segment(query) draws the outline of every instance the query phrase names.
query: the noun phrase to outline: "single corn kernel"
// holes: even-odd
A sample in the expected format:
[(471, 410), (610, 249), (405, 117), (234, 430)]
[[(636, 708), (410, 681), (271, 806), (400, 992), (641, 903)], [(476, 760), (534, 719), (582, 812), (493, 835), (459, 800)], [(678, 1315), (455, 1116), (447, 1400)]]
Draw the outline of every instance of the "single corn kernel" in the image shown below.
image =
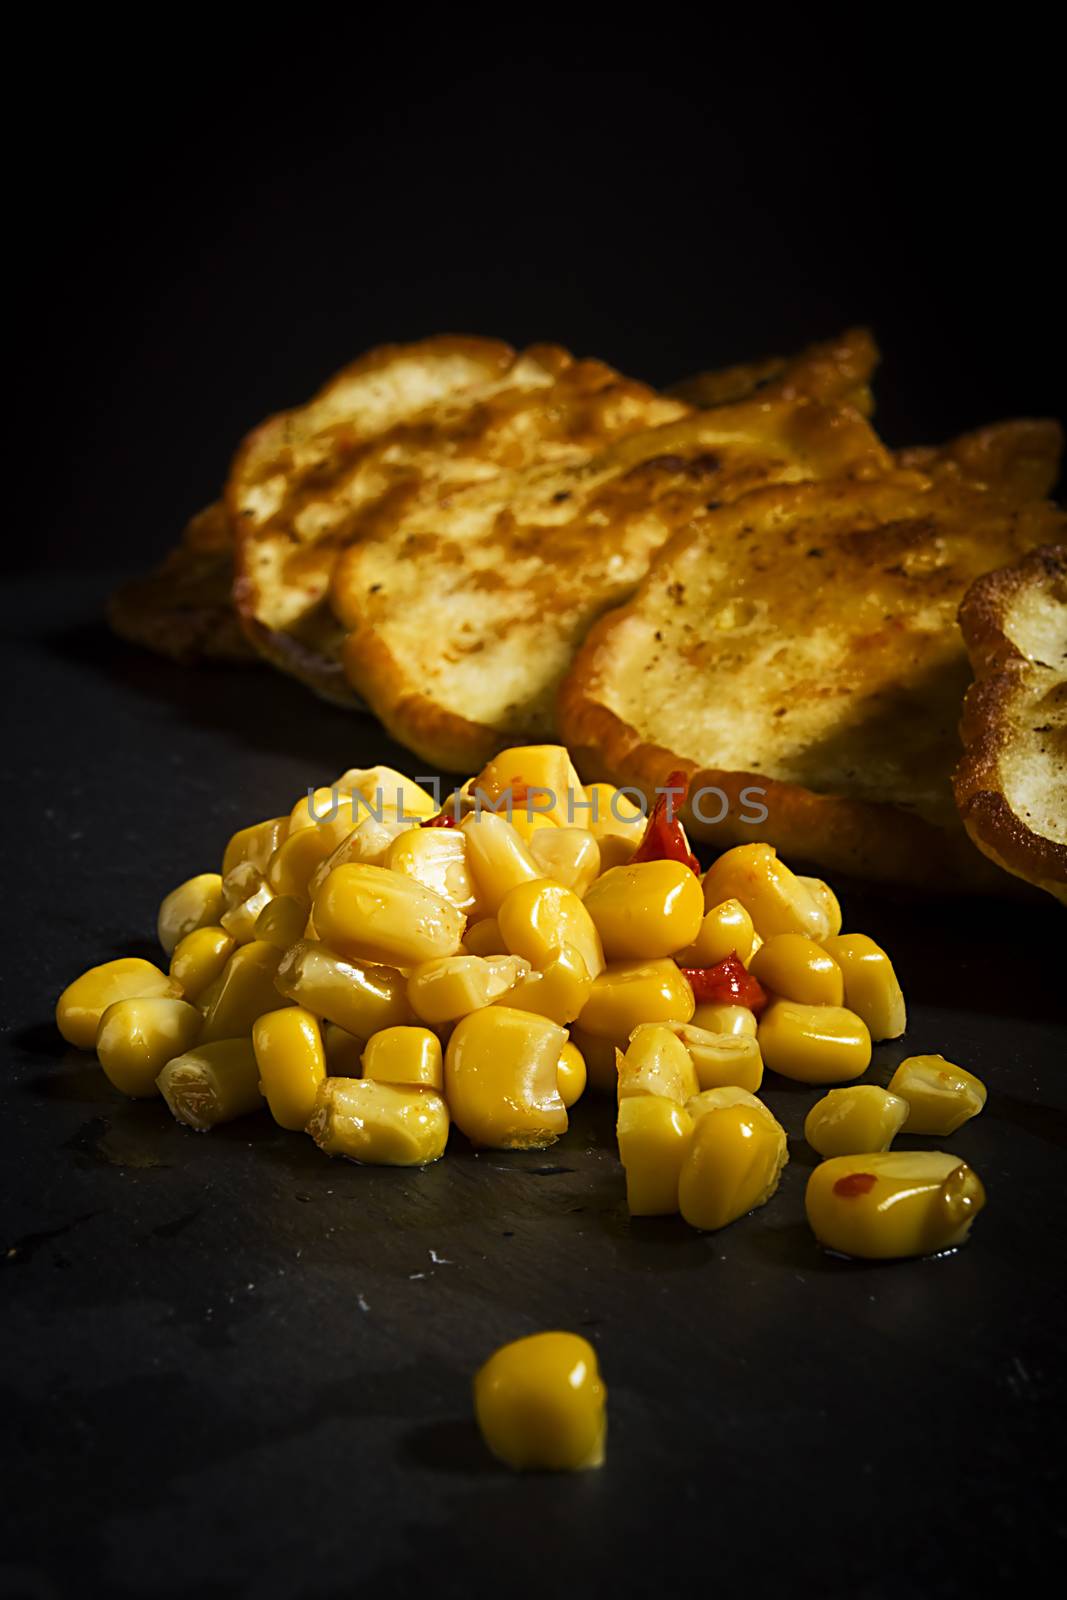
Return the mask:
[(568, 808), (568, 797), (583, 798), (580, 781), (565, 747), (557, 745), (510, 747), (492, 759), (470, 785), (471, 794), (484, 796), (482, 804), (496, 807), (504, 797), (510, 796), (513, 818), (541, 818), (565, 828), (573, 821)]
[(702, 1003), (695, 1006), (692, 1018), (693, 1025), (711, 1033), (745, 1034), (755, 1038), (757, 1031), (757, 1021), (755, 1015), (749, 1008), (737, 1005), (716, 1003)]
[(275, 979), (278, 992), (362, 1040), (385, 1028), (407, 1024), (414, 1020), (406, 995), (407, 978), (394, 968), (346, 961), (316, 942), (302, 940), (283, 955)]
[[(570, 1042), (580, 1050), (586, 1067), (587, 1085), (597, 1091), (610, 1094), (614, 1099), (617, 1095), (618, 1076), (617, 1061), (617, 1045), (613, 1039), (594, 1036), (577, 1027), (570, 1027)], [(627, 1040), (623, 1035), (621, 1043), (626, 1044)]]
[(264, 879), (248, 897), (222, 914), (221, 924), (238, 943), (247, 943), (257, 937), (256, 928), (260, 915), (275, 898), (273, 891)]
[(259, 1070), (250, 1038), (232, 1038), (203, 1043), (169, 1061), (159, 1074), (157, 1085), (174, 1117), (197, 1131), (207, 1131), (219, 1124), (234, 1120), (263, 1108), (263, 1099), (259, 1086)]
[(238, 906), (257, 891), (266, 881), (262, 872), (250, 862), (244, 862), (233, 868), (222, 880), (222, 898), (225, 909), (230, 910)]
[(355, 828), (350, 810), (341, 810), (334, 819), (290, 834), (271, 858), (267, 870), (267, 879), (276, 894), (290, 896), (309, 904), (312, 897), (311, 881), (317, 870), (349, 837)]
[(624, 1044), (634, 1029), (642, 1022), (690, 1021), (694, 1010), (694, 999), (691, 987), (672, 959), (613, 964), (595, 978), (589, 997), (578, 1019), (583, 1031)]
[(565, 943), (577, 950), (590, 976), (594, 979), (604, 968), (604, 958), (599, 935), (586, 907), (574, 892), (545, 878), (516, 886), (500, 902), (496, 914), (501, 933), (510, 951), (538, 968), (545, 968)]
[(289, 814), (289, 835), (334, 819), (344, 806), (346, 816), (351, 816), (350, 827), (355, 826), (357, 818), (352, 815), (352, 795), (344, 795), (328, 786), (320, 786), (310, 793), (305, 793), (293, 805)]
[(805, 1199), (808, 1221), (822, 1246), (848, 1256), (870, 1259), (889, 1259), (934, 1254), (956, 1247), (966, 1239), (974, 1219), (985, 1203), (985, 1189), (974, 1171), (954, 1155), (939, 1151), (893, 1151), (838, 1156), (821, 1163), (809, 1177)]
[(625, 1173), (627, 1203), (630, 1214), (636, 1216), (671, 1215), (679, 1210), (678, 1190), (681, 1167), (692, 1135), (693, 1123), (689, 1112), (673, 1098), (647, 1094), (628, 1096), (619, 1100), (617, 1127), (619, 1154)]
[(556, 832), (557, 825), (552, 818), (534, 811), (524, 804), (512, 809), (509, 819), (512, 826), (527, 845), (531, 846), (534, 839), (540, 832)]
[(350, 768), (331, 785), (338, 793), (366, 803), (360, 809), (384, 817), (398, 817), (406, 827), (436, 814), (440, 807), (433, 795), (406, 775), (388, 766), (378, 765), (369, 769)]
[(445, 1089), (453, 1120), (473, 1144), (503, 1149), (542, 1148), (553, 1143), (568, 1127), (567, 1113), (559, 1093), (557, 1067), (568, 1033), (546, 1018), (502, 1006), (491, 1006), (463, 1018), (452, 1033), (445, 1054)]
[(905, 1124), (908, 1134), (945, 1136), (954, 1132), (965, 1122), (981, 1112), (987, 1100), (987, 1088), (980, 1079), (939, 1055), (910, 1056), (898, 1065), (889, 1085), (890, 1091), (904, 1100), (908, 1108)]
[(629, 862), (644, 834), (647, 820), (644, 808), (632, 800), (630, 796), (609, 783), (596, 783), (585, 787), (585, 802), (590, 809), (583, 812), (579, 809), (580, 801), (575, 801), (576, 820), (585, 824), (598, 840), (601, 853), (601, 871)]
[(362, 864), (383, 866), (393, 841), (403, 833), (410, 830), (410, 824), (394, 817), (381, 820), (366, 816), (313, 871), (308, 881), (307, 892), (313, 900), (332, 870), (339, 865)]
[(573, 1042), (569, 1041), (563, 1047), (557, 1065), (557, 1086), (564, 1105), (568, 1110), (575, 1104), (585, 1090), (587, 1078), (586, 1065), (580, 1050)]
[(842, 1007), (826, 1005), (811, 1006), (780, 999), (771, 1002), (758, 1021), (757, 1039), (765, 1066), (786, 1077), (812, 1084), (843, 1082), (861, 1075), (869, 1067), (871, 1056), (871, 1039), (865, 1024), (856, 1014)]
[(289, 817), (276, 817), (240, 830), (233, 835), (226, 847), (223, 859), (222, 874), (224, 878), (240, 865), (248, 862), (264, 875), (271, 858), (284, 841), (289, 831)]
[(583, 904), (596, 926), (607, 961), (656, 959), (673, 955), (694, 941), (700, 929), (704, 910), (700, 879), (684, 864), (669, 860), (655, 860), (611, 868), (601, 875), (588, 891)]
[(487, 917), (473, 923), (465, 933), (463, 942), (464, 948), (470, 955), (484, 957), (509, 954), (500, 932), (498, 923), (495, 917)]
[(499, 1348), (479, 1370), (474, 1381), (474, 1408), (479, 1429), (489, 1452), (515, 1470), (572, 1471), (598, 1467), (603, 1463), (606, 1428), (606, 1393), (593, 1347), (583, 1338), (567, 1332), (545, 1332), (514, 1341)]
[(166, 896), (160, 905), (157, 920), (157, 934), (159, 942), (168, 956), (185, 935), (203, 926), (219, 924), (224, 907), (221, 876), (216, 873), (204, 873), (191, 878), (180, 885)]
[(749, 962), (749, 971), (762, 985), (776, 995), (806, 1005), (826, 1005), (840, 1007), (844, 1002), (844, 982), (840, 966), (826, 950), (806, 935), (785, 933), (772, 936), (765, 941)]
[(99, 1062), (110, 1082), (122, 1093), (135, 1098), (152, 1097), (157, 1094), (156, 1080), (166, 1062), (193, 1046), (200, 1032), (204, 1020), (196, 1007), (180, 999), (156, 996), (120, 1000), (109, 1006), (102, 1015), (95, 1043)]
[(619, 1099), (646, 1094), (669, 1099), (683, 1105), (698, 1092), (699, 1085), (694, 1064), (686, 1048), (669, 1027), (652, 1024), (636, 1028), (625, 1054), (619, 1051), (617, 1059)]
[[(665, 1024), (686, 1049), (694, 1066), (700, 1090), (714, 1089), (727, 1085), (736, 1085), (753, 1092), (759, 1089), (763, 1076), (763, 1063), (756, 1039), (748, 1034), (709, 1031), (692, 1023), (669, 1023)], [(636, 1040), (643, 1028), (655, 1025), (641, 1025), (631, 1037)]]
[(906, 1007), (901, 989), (889, 957), (872, 939), (862, 933), (830, 937), (824, 942), (824, 949), (838, 964), (843, 974), (845, 1005), (863, 1019), (875, 1041), (900, 1037), (906, 1029)]
[(688, 1101), (686, 1109), (694, 1121), (711, 1112), (738, 1106), (746, 1107), (762, 1116), (774, 1118), (766, 1104), (750, 1091), (738, 1085), (722, 1085), (711, 1089), (703, 1090)]
[(326, 1021), (323, 1027), (323, 1040), (328, 1074), (336, 1076), (358, 1078), (362, 1071), (362, 1056), (367, 1041), (348, 1032), (334, 1023)]
[(443, 1091), (443, 1059), (441, 1041), (429, 1029), (412, 1026), (399, 1026), (379, 1031), (369, 1040), (362, 1054), (362, 1077), (382, 1082)]
[(825, 915), (828, 928), (828, 937), (839, 935), (842, 925), (842, 916), (840, 904), (834, 892), (826, 882), (818, 878), (798, 875), (798, 881), (805, 886)]
[[(697, 1229), (718, 1230), (767, 1202), (776, 1190), (788, 1156), (785, 1132), (762, 1102), (748, 1103), (737, 1090), (733, 1103), (709, 1103), (704, 1107), (690, 1102), (687, 1108), (694, 1121), (692, 1135), (682, 1163), (678, 1187), (679, 1209), (684, 1219)], [(712, 1090), (708, 1096), (723, 1096), (730, 1091)]]
[(473, 880), (466, 861), (466, 838), (458, 828), (430, 828), (416, 827), (398, 835), (391, 843), (384, 860), (384, 866), (409, 878), (438, 894), (464, 914), (471, 914), (476, 902)]
[(60, 1033), (67, 1042), (81, 1049), (93, 1050), (103, 1012), (111, 1005), (123, 999), (155, 997), (182, 998), (182, 990), (178, 982), (163, 973), (153, 964), (140, 958), (130, 957), (111, 961), (89, 969), (64, 989), (56, 1005), (55, 1020)]
[(446, 1149), (449, 1127), (449, 1110), (443, 1098), (431, 1089), (383, 1083), (369, 1078), (351, 1079), (328, 1076), (320, 1086), (317, 1102), (307, 1126), (307, 1132), (325, 1153), (372, 1165), (424, 1166), (438, 1160)]
[(314, 1109), (319, 1086), (326, 1077), (325, 1051), (318, 1018), (304, 1007), (288, 1006), (262, 1014), (253, 1024), (252, 1041), (260, 1078), (260, 1086), (275, 1122), (291, 1132), (304, 1130)]
[(504, 897), (519, 885), (540, 880), (543, 876), (526, 843), (505, 818), (488, 810), (463, 817), (460, 828), (467, 841), (467, 859), (474, 881), (480, 907), (487, 915), (495, 915)]
[(887, 1150), (907, 1119), (909, 1105), (900, 1096), (875, 1085), (854, 1085), (832, 1090), (813, 1106), (805, 1119), (804, 1134), (808, 1143), (824, 1158)]
[(516, 956), (497, 956), (485, 958), (459, 954), (423, 963), (412, 969), (408, 980), (407, 993), (412, 1010), (424, 1023), (439, 1024), (455, 1021), (504, 997), (529, 971), (528, 964)]
[(705, 912), (694, 942), (676, 954), (679, 965), (689, 967), (706, 967), (715, 965), (735, 953), (742, 962), (747, 962), (754, 948), (755, 936), (751, 917), (745, 908), (736, 899), (729, 899)]
[(201, 1039), (203, 1043), (233, 1039), (249, 1034), (256, 1019), (264, 1013), (279, 1008), (279, 993), (274, 984), (282, 954), (275, 947), (262, 941), (253, 941), (239, 947), (229, 959), (219, 981), (218, 991), (206, 1011)]
[(830, 919), (813, 894), (777, 856), (775, 849), (768, 844), (755, 843), (730, 848), (714, 862), (704, 877), (705, 908), (709, 910), (730, 898), (737, 899), (749, 912), (756, 932), (765, 940), (778, 933), (803, 933), (818, 941), (828, 936)]
[(308, 919), (306, 909), (301, 901), (291, 896), (273, 896), (264, 906), (255, 923), (254, 937), (284, 951), (302, 939)]
[(460, 945), (465, 923), (463, 913), (437, 893), (410, 878), (384, 868), (362, 865), (344, 865), (333, 870), (315, 897), (313, 915), (320, 938), (350, 960), (409, 967), (455, 954)]
[(586, 894), (601, 870), (601, 852), (595, 836), (583, 827), (557, 827), (547, 830), (543, 829), (533, 835), (529, 841), (530, 852), (542, 875), (571, 890), (581, 898)]
[(196, 1001), (208, 987), (219, 978), (236, 946), (235, 940), (221, 926), (209, 926), (192, 931), (180, 940), (172, 955), (170, 963), (170, 976), (180, 987), (180, 991), (187, 1000)]
[(593, 982), (580, 952), (569, 944), (563, 944), (541, 971), (529, 971), (508, 991), (506, 1002), (509, 1007), (542, 1015), (565, 1027), (580, 1014), (592, 990)]

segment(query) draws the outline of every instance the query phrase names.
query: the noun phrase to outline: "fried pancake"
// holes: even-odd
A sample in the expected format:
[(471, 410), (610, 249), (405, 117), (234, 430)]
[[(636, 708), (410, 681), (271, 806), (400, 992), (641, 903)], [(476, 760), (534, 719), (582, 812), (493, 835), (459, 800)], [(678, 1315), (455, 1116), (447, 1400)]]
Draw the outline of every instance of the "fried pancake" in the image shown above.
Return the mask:
[(770, 482), (886, 470), (890, 460), (865, 421), (852, 409), (832, 410), (798, 397), (718, 408), (630, 436), (580, 461), (502, 473), (490, 482), (452, 493), (401, 516), (391, 528), (351, 545), (336, 566), (332, 605), (348, 630), (343, 656), (351, 682), (394, 736), (427, 760), (451, 771), (477, 771), (502, 744), (554, 738), (556, 689), (591, 621), (631, 593), (662, 543), (695, 515)]
[(113, 593), (108, 604), (108, 619), (115, 632), (130, 641), (182, 662), (216, 659), (250, 662), (258, 657), (241, 629), (232, 603), (233, 550), (225, 508), (217, 501), (190, 519), (177, 546), (154, 572), (125, 583)]
[(959, 620), (976, 678), (966, 696), (961, 727), (964, 753), (954, 776), (955, 798), (967, 832), (981, 851), (1005, 870), (1035, 884), (1067, 903), (1067, 544), (1038, 548), (1013, 565), (985, 575), (970, 587), (960, 609)]
[[(722, 847), (764, 838), (790, 856), (870, 878), (917, 884), (988, 886), (992, 876), (961, 830), (952, 800), (951, 774), (958, 752), (957, 721), (970, 671), (955, 613), (971, 580), (1054, 535), (1067, 519), (1051, 505), (1010, 508), (990, 495), (896, 471), (880, 480), (824, 482), (766, 489), (700, 519), (670, 540), (630, 603), (605, 615), (590, 632), (561, 690), (558, 727), (584, 776), (652, 788), (675, 768), (689, 771), (694, 789), (714, 785), (728, 798), (728, 810), (712, 795), (691, 819), (696, 836)], [(756, 827), (743, 790), (761, 788), (769, 816)]]
[(898, 464), (907, 469), (918, 469), (938, 481), (960, 482), (989, 491), (1015, 507), (1047, 497), (1052, 491), (1058, 479), (1063, 448), (1063, 432), (1057, 421), (1041, 419), (1018, 419), (991, 424), (940, 446), (909, 448), (898, 453)]
[(685, 414), (687, 408), (595, 361), (578, 361), (557, 346), (535, 346), (520, 355), (500, 341), (447, 336), (374, 350), (339, 373), (309, 404), (272, 418), (254, 431), (238, 452), (227, 484), (226, 501), (237, 546), (236, 600), (245, 626), (256, 646), (278, 664), (334, 698), (353, 698), (340, 664), (341, 630), (326, 600), (334, 562), (350, 540), (390, 531), (425, 502), (534, 462), (559, 463), (584, 459), (608, 440)]
[(869, 383), (880, 357), (871, 332), (863, 327), (848, 330), (836, 339), (813, 344), (790, 358), (778, 357), (697, 374), (674, 385), (667, 393), (699, 409), (735, 403), (755, 396), (789, 398), (803, 395), (829, 405), (850, 404), (869, 417), (874, 409)]

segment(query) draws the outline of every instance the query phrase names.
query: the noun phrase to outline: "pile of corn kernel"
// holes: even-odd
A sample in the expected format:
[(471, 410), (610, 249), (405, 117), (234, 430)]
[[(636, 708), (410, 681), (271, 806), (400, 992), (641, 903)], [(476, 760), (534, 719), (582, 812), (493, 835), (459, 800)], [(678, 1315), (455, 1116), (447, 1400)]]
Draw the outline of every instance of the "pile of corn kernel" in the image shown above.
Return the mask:
[(898, 1257), (940, 1252), (963, 1241), (985, 1195), (969, 1166), (945, 1151), (890, 1151), (896, 1133), (946, 1135), (983, 1108), (986, 1090), (974, 1076), (936, 1056), (904, 1060), (887, 1088), (851, 1083), (869, 1067), (872, 1042), (902, 1035), (906, 1006), (889, 957), (866, 935), (842, 933), (839, 903), (824, 881), (794, 875), (765, 843), (727, 849), (702, 876), (671, 803), (685, 788), (673, 775), (649, 816), (611, 784), (584, 786), (561, 746), (507, 749), (441, 807), (425, 789), (390, 768), (353, 769), (279, 816), (238, 831), (226, 845), (220, 872), (190, 878), (162, 900), (157, 929), (170, 971), (133, 957), (94, 967), (64, 990), (56, 1008), (59, 1030), (72, 1045), (94, 1050), (111, 1083), (128, 1096), (162, 1096), (177, 1120), (200, 1131), (266, 1107), (284, 1129), (306, 1132), (327, 1153), (367, 1163), (420, 1167), (443, 1156), (452, 1124), (478, 1148), (543, 1149), (567, 1130), (569, 1109), (589, 1085), (618, 1095), (618, 1145), (632, 1215), (679, 1214), (696, 1229), (719, 1229), (771, 1199), (788, 1156), (785, 1131), (758, 1095), (765, 1068), (810, 1085), (838, 1084), (809, 1110), (804, 1135), (822, 1158), (806, 1186), (808, 1220), (823, 1246), (856, 1257)]

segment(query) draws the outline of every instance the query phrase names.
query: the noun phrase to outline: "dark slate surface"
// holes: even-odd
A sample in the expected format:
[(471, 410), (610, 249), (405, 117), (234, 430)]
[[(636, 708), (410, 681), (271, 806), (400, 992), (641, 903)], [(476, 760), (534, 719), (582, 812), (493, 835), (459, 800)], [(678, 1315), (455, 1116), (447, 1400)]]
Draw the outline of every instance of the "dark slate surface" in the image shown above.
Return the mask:
[[(774, 1204), (717, 1236), (698, 1236), (678, 1220), (628, 1221), (607, 1106), (581, 1105), (566, 1138), (549, 1153), (473, 1156), (457, 1138), (446, 1161), (419, 1175), (328, 1163), (307, 1141), (254, 1118), (201, 1138), (177, 1127), (161, 1105), (122, 1103), (88, 1058), (66, 1050), (49, 1020), (57, 991), (84, 966), (126, 951), (147, 953), (158, 899), (175, 881), (215, 863), (229, 831), (353, 763), (402, 758), (373, 722), (332, 710), (267, 670), (186, 672), (111, 641), (97, 620), (104, 583), (34, 580), (8, 588), (3, 1026), (4, 1433), (8, 1453), (0, 1579), (3, 1594), (294, 1595), (596, 1592), (946, 1596), (1035, 1582), (1062, 1549), (1063, 1468), (1051, 1445), (1063, 1391), (1063, 1147), (1067, 1133), (1064, 916), (1055, 906), (976, 902), (965, 907), (846, 891), (846, 919), (891, 947), (913, 1006), (907, 1041), (877, 1047), (873, 1078), (883, 1082), (904, 1053), (938, 1049), (978, 1072), (991, 1086), (987, 1112), (950, 1141), (984, 1176), (990, 1199), (970, 1245), (952, 1258), (886, 1267), (847, 1264), (819, 1254), (802, 1219), (802, 1188), (812, 1160), (799, 1135), (814, 1092), (769, 1081), (766, 1098), (790, 1131), (792, 1161)], [(609, 1456), (602, 1472), (576, 1478), (514, 1478), (487, 1460), (469, 1421), (471, 1372), (499, 1341), (558, 1325), (594, 1339), (610, 1390)]]

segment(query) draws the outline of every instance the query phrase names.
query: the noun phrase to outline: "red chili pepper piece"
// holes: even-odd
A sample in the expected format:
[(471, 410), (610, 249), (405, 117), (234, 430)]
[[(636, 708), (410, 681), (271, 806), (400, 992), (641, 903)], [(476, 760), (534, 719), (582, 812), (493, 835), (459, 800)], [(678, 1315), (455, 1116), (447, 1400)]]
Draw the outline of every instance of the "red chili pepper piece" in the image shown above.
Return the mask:
[(458, 826), (456, 819), (450, 812), (443, 810), (434, 816), (421, 822), (419, 826), (425, 828), (449, 827), (454, 828)]
[(833, 1186), (833, 1192), (847, 1198), (862, 1196), (870, 1191), (877, 1181), (876, 1175), (863, 1172), (855, 1172), (839, 1179)]
[(650, 813), (644, 834), (631, 860), (633, 864), (657, 860), (670, 860), (680, 862), (700, 877), (700, 865), (690, 849), (680, 819), (675, 815), (668, 817), (668, 801), (673, 798), (675, 813), (684, 803), (688, 789), (688, 777), (683, 771), (675, 771), (670, 774), (663, 788), (670, 792), (659, 795)]
[(708, 968), (680, 968), (693, 990), (697, 1003), (734, 1004), (745, 1006), (758, 1015), (768, 1003), (768, 994), (758, 980), (749, 973), (736, 953), (732, 954)]

